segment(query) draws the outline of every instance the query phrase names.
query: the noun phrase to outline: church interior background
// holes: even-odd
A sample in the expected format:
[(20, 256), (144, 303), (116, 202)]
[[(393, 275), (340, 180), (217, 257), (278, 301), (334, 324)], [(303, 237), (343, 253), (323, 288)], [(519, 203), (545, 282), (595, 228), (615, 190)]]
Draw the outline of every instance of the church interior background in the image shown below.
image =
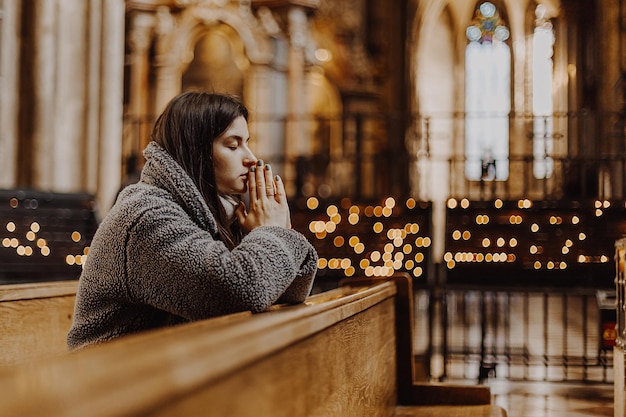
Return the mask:
[(77, 278), (97, 223), (111, 206), (120, 187), (135, 177), (155, 117), (174, 94), (193, 88), (239, 95), (251, 111), (250, 126), (253, 150), (283, 176), (291, 202), (294, 226), (312, 241), (321, 255), (316, 290), (332, 287), (340, 279), (362, 276), (387, 276), (400, 271), (414, 276), (416, 291), (416, 357), (426, 378), (484, 379), (495, 376), (515, 380), (613, 382), (613, 346), (624, 338), (623, 318), (615, 316), (616, 283), (622, 282), (626, 225), (626, 3), (622, 0), (141, 0), (0, 0), (0, 259), (0, 279), (4, 282)]

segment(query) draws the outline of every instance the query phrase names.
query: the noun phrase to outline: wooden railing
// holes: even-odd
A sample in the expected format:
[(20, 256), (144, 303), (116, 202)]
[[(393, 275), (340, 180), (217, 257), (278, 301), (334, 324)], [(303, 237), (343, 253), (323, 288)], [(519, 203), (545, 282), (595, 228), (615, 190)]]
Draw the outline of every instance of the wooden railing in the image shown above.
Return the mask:
[(376, 416), (467, 415), (505, 416), (504, 410), (490, 404), (490, 392), (486, 386), (437, 385), (414, 381), (411, 348), (412, 282), (404, 275), (390, 281), (352, 281), (350, 285), (310, 297), (303, 305), (279, 306), (260, 314), (242, 313), (134, 335), (44, 361), (36, 361), (0, 371), (0, 415), (46, 416), (226, 416)]

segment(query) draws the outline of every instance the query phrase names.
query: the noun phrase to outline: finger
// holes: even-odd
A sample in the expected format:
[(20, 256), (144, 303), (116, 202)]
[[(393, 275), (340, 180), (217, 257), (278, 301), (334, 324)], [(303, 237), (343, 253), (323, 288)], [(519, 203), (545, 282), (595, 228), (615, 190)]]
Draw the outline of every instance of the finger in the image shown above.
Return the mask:
[(276, 175), (275, 178), (276, 193), (276, 197), (277, 201), (282, 203), (282, 202), (286, 200), (286, 193), (283, 181), (279, 175)]
[(265, 167), (264, 171), (265, 181), (265, 188), (266, 194), (268, 198), (272, 198), (274, 197), (276, 193), (274, 181), (272, 175), (272, 170), (270, 164), (266, 164)]
[(258, 160), (256, 168), (256, 189), (257, 199), (265, 199), (267, 198), (265, 186), (265, 176), (263, 172), (262, 173), (263, 167), (263, 160)]
[(239, 205), (236, 209), (235, 214), (239, 222), (239, 224), (244, 224), (245, 219), (247, 215), (246, 210), (245, 204), (241, 201), (240, 200)]
[(252, 165), (249, 170), (248, 179), (248, 189), (250, 200), (251, 201), (256, 201), (257, 197), (256, 178), (256, 165)]

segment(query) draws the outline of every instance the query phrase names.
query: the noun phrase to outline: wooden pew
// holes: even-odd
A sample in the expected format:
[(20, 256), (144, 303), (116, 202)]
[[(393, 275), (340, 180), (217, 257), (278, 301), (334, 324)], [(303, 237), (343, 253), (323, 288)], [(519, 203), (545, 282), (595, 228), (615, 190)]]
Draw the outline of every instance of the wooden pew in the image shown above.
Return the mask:
[(66, 337), (71, 324), (78, 280), (49, 282), (0, 285), (0, 367), (18, 364), (67, 352)]
[[(412, 314), (405, 309), (410, 305), (410, 282), (401, 277), (393, 281), (371, 282), (366, 286), (347, 286), (310, 297), (304, 305), (278, 306), (262, 314), (242, 313), (125, 337), (108, 343), (68, 354), (53, 361), (35, 362), (0, 372), (0, 415), (39, 416), (200, 416), (343, 417), (480, 416), (487, 417), (506, 416), (505, 411), (490, 404), (489, 388), (477, 386), (455, 387), (414, 384), (411, 377), (412, 363), (410, 347), (400, 346), (408, 336), (397, 334), (397, 329), (407, 323), (405, 316), (398, 320), (398, 314)], [(466, 405), (433, 405), (433, 398)]]

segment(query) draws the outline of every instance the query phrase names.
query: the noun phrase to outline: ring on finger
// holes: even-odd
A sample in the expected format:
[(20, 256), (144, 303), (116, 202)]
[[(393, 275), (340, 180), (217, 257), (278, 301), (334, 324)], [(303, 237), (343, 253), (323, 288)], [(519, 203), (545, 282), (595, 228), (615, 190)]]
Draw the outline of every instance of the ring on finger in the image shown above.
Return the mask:
[(273, 196), (275, 195), (274, 188), (272, 187), (266, 187), (266, 194), (269, 196)]

